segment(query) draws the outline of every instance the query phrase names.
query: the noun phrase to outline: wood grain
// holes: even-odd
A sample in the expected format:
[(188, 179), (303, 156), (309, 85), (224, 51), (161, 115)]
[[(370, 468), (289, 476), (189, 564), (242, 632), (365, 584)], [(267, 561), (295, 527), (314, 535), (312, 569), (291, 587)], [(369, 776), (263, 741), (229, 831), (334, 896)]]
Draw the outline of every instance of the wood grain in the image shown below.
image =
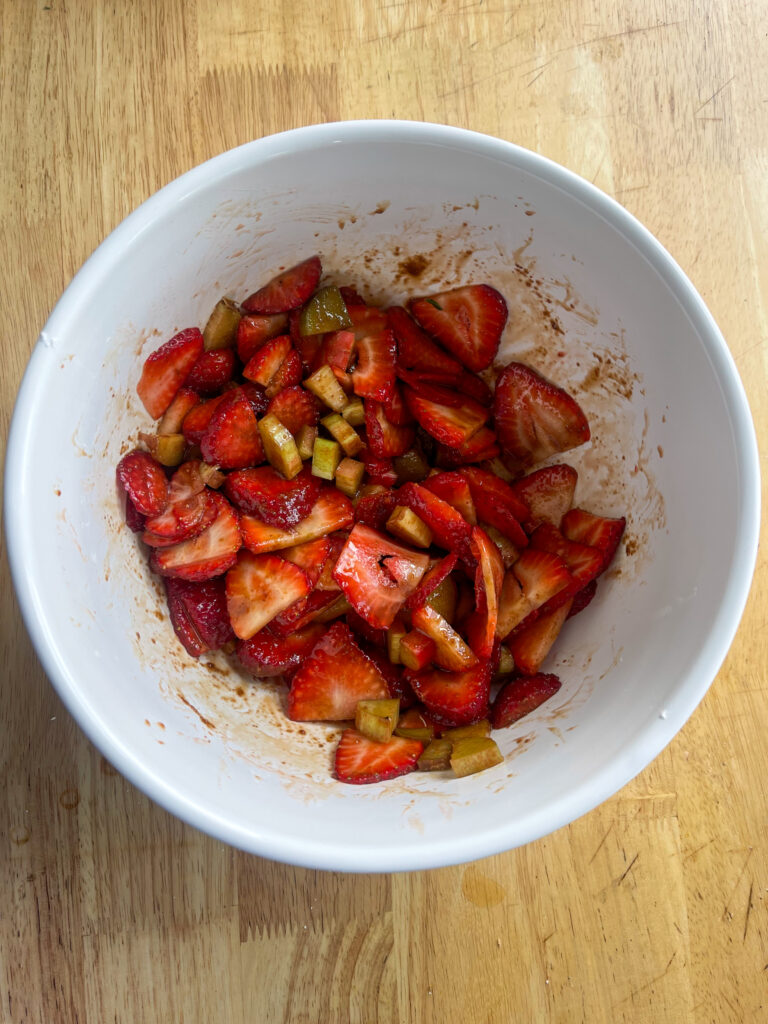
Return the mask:
[[(763, 552), (743, 623), (723, 668), (703, 704), (669, 748), (621, 793), (575, 824), (531, 846), (467, 866), (411, 875), (352, 877), (297, 870), (238, 853), (170, 818), (115, 773), (75, 727), (40, 670), (20, 620), (4, 562), (0, 632), (2, 711), (0, 1017), (5, 1022), (363, 1022), (367, 1024), (529, 1021), (698, 1024), (768, 1020), (768, 842), (764, 778), (768, 746), (768, 566)], [(4, 269), (0, 415), (4, 438), (19, 382), (38, 331), (68, 280), (101, 239), (140, 201), (193, 164), (253, 137), (307, 123), (362, 117), (396, 117), (452, 123), (511, 139), (561, 162), (618, 198), (661, 239), (693, 279), (727, 338), (747, 388), (761, 442), (768, 436), (768, 105), (765, 8), (755, 0), (694, 5), (686, 0), (543, 0), (539, 3), (369, 0), (309, 4), (286, 0), (140, 0), (124, 5), (95, 0), (0, 0), (1, 248)]]

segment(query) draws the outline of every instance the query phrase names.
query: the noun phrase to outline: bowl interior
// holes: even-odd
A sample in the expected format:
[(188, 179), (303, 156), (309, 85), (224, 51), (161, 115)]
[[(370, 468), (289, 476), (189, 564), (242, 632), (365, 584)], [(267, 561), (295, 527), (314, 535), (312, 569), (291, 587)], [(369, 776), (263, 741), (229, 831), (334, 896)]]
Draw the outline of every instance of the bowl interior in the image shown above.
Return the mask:
[[(749, 417), (734, 369), (711, 320), (674, 264), (626, 214), (595, 190), (533, 154), (470, 133), (412, 125), (350, 125), (308, 129), (260, 141), (218, 158), (174, 183), (133, 214), (87, 263), (54, 312), (37, 347), (19, 399), (9, 453), (11, 557), (22, 607), (46, 669), (81, 724), (116, 766), (175, 814), (244, 848), (295, 863), (355, 870), (425, 867), (465, 860), (525, 842), (573, 819), (620, 787), (668, 742), (706, 690), (727, 648), (745, 600), (754, 554), (754, 486)], [(133, 535), (124, 529), (113, 467), (148, 422), (134, 391), (144, 357), (176, 330), (203, 322), (221, 294), (242, 298), (276, 271), (317, 251), (328, 279), (357, 284), (372, 301), (402, 303), (408, 296), (471, 281), (489, 281), (506, 295), (511, 311), (500, 360), (522, 359), (574, 391), (594, 430), (592, 443), (563, 457), (580, 471), (576, 502), (598, 513), (628, 516), (626, 543), (589, 609), (566, 625), (550, 663), (565, 685), (551, 703), (498, 736), (506, 764), (471, 779), (416, 774), (380, 787), (343, 787), (330, 778), (335, 729), (289, 723), (282, 713), (283, 687), (253, 682), (220, 657), (200, 665), (184, 655), (166, 621), (162, 596)]]

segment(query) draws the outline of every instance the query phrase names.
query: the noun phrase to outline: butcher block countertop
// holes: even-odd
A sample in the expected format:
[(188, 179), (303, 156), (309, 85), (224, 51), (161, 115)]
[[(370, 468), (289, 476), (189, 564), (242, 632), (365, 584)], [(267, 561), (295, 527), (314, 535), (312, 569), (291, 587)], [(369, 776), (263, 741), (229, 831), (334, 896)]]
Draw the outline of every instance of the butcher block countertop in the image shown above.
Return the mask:
[[(539, 1022), (714, 1024), (768, 1020), (768, 591), (768, 568), (762, 554), (741, 627), (722, 669), (699, 709), (667, 749), (634, 782), (577, 822), (529, 846), (468, 865), (412, 874), (353, 876), (296, 869), (235, 851), (172, 818), (116, 773), (74, 724), (42, 672), (22, 623), (4, 562), (1, 612), (0, 1021), (92, 1024), (161, 1022), (413, 1024)], [(284, 129), (330, 120), (391, 117), (447, 123), (511, 140), (560, 162), (619, 200), (661, 240), (699, 289), (727, 340), (746, 386), (761, 444), (768, 436), (768, 21), (760, 0), (512, 2), (508, 0), (329, 0), (317, 4), (292, 0), (0, 0), (0, 238), (2, 242), (2, 423), (5, 436), (19, 382), (40, 329), (65, 285), (98, 243), (141, 201), (190, 167), (237, 144)]]

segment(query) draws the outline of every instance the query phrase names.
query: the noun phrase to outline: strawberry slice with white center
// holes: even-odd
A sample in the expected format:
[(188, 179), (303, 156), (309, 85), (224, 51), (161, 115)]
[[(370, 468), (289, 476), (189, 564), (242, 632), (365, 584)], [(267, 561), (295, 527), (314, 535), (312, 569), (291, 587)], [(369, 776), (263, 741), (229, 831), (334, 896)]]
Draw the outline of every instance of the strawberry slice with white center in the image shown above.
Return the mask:
[(423, 744), (419, 741), (393, 735), (387, 742), (382, 743), (371, 740), (354, 728), (349, 728), (342, 733), (335, 757), (335, 773), (338, 781), (351, 784), (365, 784), (387, 781), (414, 771), (419, 757), (423, 750)]
[(390, 422), (387, 417), (382, 403), (371, 398), (366, 398), (364, 402), (365, 418), (365, 425), (368, 443), (371, 453), (378, 459), (388, 459), (402, 455), (412, 447), (415, 437), (415, 432), (412, 426), (398, 426)]
[(347, 626), (336, 621), (319, 640), (294, 677), (288, 699), (288, 717), (295, 721), (342, 721), (354, 718), (357, 704), (360, 700), (389, 698), (389, 690), (383, 677), (371, 660), (360, 649)]
[(179, 467), (172, 476), (168, 489), (168, 505), (160, 515), (148, 518), (145, 525), (144, 542), (151, 546), (168, 546), (197, 535), (209, 526), (216, 517), (218, 510), (215, 502), (210, 502), (201, 471), (202, 463), (198, 460), (190, 460)]
[(495, 641), (500, 597), (505, 573), (503, 560), (497, 546), (482, 529), (474, 527), (470, 543), (478, 564), (475, 574), (475, 594), (478, 614), (482, 616), (482, 629), (478, 631), (478, 637), (472, 648), (477, 656), (483, 660), (491, 657)]
[(561, 530), (566, 539), (599, 549), (604, 557), (602, 571), (609, 566), (614, 557), (625, 528), (626, 522), (624, 517), (617, 518), (599, 517), (580, 508), (572, 508), (562, 517)]
[(570, 611), (573, 600), (569, 598), (566, 602), (548, 613), (540, 615), (536, 620), (509, 638), (507, 644), (513, 656), (516, 669), (527, 676), (537, 674), (555, 642)]
[(442, 472), (433, 475), (424, 480), (422, 486), (449, 504), (459, 512), (467, 522), (473, 526), (477, 525), (477, 515), (469, 484), (463, 475), (457, 472)]
[(578, 475), (575, 469), (565, 464), (555, 464), (537, 470), (514, 482), (511, 487), (514, 494), (528, 509), (528, 514), (523, 523), (523, 527), (529, 534), (543, 522), (548, 522), (559, 528), (563, 516), (572, 506)]
[[(464, 444), (485, 425), (489, 417), (489, 410), (470, 398), (458, 396), (447, 389), (434, 389), (435, 395), (443, 398), (442, 402), (430, 400), (417, 393), (414, 389), (406, 385), (403, 390), (406, 405), (420, 426), (436, 440), (450, 447), (458, 447)], [(460, 404), (455, 403), (457, 398)]]
[(266, 678), (283, 675), (295, 672), (311, 652), (317, 642), (326, 631), (327, 627), (321, 623), (313, 623), (284, 637), (276, 634), (267, 626), (246, 640), (242, 640), (237, 644), (236, 653), (243, 666), (256, 678)]
[(292, 351), (290, 335), (282, 335), (267, 342), (255, 352), (242, 371), (245, 378), (264, 387), (268, 385), (278, 372), (283, 362)]
[(331, 550), (331, 539), (327, 537), (322, 537), (315, 540), (281, 550), (281, 556), (301, 568), (308, 577), (311, 587), (315, 586), (323, 572), (325, 564), (329, 557)]
[(494, 401), (494, 414), (496, 434), (503, 450), (508, 454), (517, 469), (524, 469), (549, 457), (581, 445), (590, 440), (590, 428), (585, 415), (573, 397), (526, 365), (513, 362), (506, 366), (497, 380)]
[(509, 572), (505, 575), (500, 595), (498, 618), (496, 631), (499, 638), (504, 638), (549, 601), (562, 593), (565, 599), (572, 596), (574, 580), (562, 559), (554, 554), (529, 548), (523, 551)]
[(395, 381), (395, 361), (396, 349), (394, 335), (390, 330), (386, 329), (375, 335), (367, 335), (356, 341), (358, 361), (352, 375), (352, 381), (355, 394), (384, 403), (391, 399)]
[(264, 286), (249, 296), (242, 304), (243, 309), (248, 313), (272, 315), (287, 312), (299, 308), (311, 297), (318, 285), (322, 270), (321, 261), (316, 255), (275, 276)]
[(217, 515), (213, 523), (197, 536), (170, 547), (153, 550), (150, 561), (151, 568), (160, 575), (191, 580), (205, 580), (223, 574), (235, 563), (242, 541), (237, 514), (223, 495), (211, 491), (210, 498), (216, 505)]
[(463, 672), (445, 672), (438, 669), (430, 669), (415, 673), (405, 673), (417, 697), (437, 724), (447, 726), (463, 726), (479, 721), (487, 716), (489, 706), (491, 670), (488, 662), (480, 662), (473, 667)]
[(574, 579), (574, 592), (584, 586), (599, 574), (604, 564), (604, 554), (597, 548), (567, 539), (559, 530), (550, 523), (543, 523), (531, 534), (531, 547), (558, 555), (563, 560)]
[(495, 698), (491, 711), (490, 719), (492, 727), (496, 729), (508, 727), (535, 710), (560, 690), (562, 684), (559, 678), (553, 674), (538, 673), (529, 677), (512, 679), (503, 686)]
[(295, 526), (309, 515), (320, 494), (322, 484), (319, 478), (312, 475), (307, 466), (292, 480), (287, 480), (276, 470), (269, 465), (235, 471), (228, 476), (224, 488), (228, 497), (240, 511), (259, 518), (269, 525), (285, 529)]
[(223, 469), (239, 469), (263, 462), (265, 457), (255, 413), (243, 389), (237, 388), (226, 393), (222, 402), (216, 406), (200, 442), (201, 453), (206, 462), (217, 465)]
[(267, 625), (281, 612), (306, 595), (310, 589), (309, 581), (305, 573), (296, 565), (272, 554), (254, 555), (246, 550), (240, 550), (236, 564), (227, 572), (226, 583), (227, 607), (234, 632), (241, 639), (247, 639)]
[(395, 335), (397, 342), (397, 370), (414, 371), (422, 379), (449, 382), (462, 375), (463, 369), (460, 363), (437, 346), (427, 333), (422, 330), (402, 307), (390, 307), (387, 311), (388, 322)]
[(137, 388), (137, 392), (151, 418), (157, 419), (165, 413), (203, 351), (203, 336), (198, 328), (187, 328), (176, 335), (149, 356), (145, 362)]
[(411, 300), (410, 307), (412, 313), (424, 329), (440, 342), (470, 370), (478, 372), (490, 366), (498, 350), (499, 344), (508, 316), (507, 304), (502, 295), (493, 287), (484, 284), (466, 286), (427, 297)]
[(241, 526), (244, 545), (255, 554), (279, 550), (308, 542), (352, 525), (354, 518), (354, 510), (348, 498), (335, 488), (328, 488), (322, 490), (310, 514), (295, 526), (285, 529), (269, 525), (254, 516), (242, 515)]
[(384, 534), (358, 523), (351, 532), (336, 564), (333, 575), (355, 611), (371, 626), (381, 629), (387, 629), (410, 594), (415, 590), (429, 565), (429, 557), (426, 553), (414, 551), (399, 544)]
[(137, 449), (125, 455), (118, 464), (116, 474), (118, 484), (127, 494), (136, 510), (141, 514), (147, 516), (157, 516), (167, 508), (169, 493), (168, 482), (162, 467), (146, 452)]

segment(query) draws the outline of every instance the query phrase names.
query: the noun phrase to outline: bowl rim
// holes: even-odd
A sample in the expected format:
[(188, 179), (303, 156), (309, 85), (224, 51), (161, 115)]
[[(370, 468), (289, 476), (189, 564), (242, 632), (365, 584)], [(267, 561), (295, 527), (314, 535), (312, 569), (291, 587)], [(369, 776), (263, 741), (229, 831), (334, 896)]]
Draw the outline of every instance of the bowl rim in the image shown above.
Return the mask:
[(45, 672), (67, 708), (89, 739), (129, 781), (174, 815), (214, 837), (246, 851), (297, 866), (360, 873), (360, 848), (309, 837), (301, 841), (240, 825), (195, 802), (145, 766), (83, 699), (49, 629), (35, 586), (24, 570), (24, 551), (31, 538), (26, 527), (25, 489), (14, 483), (23, 480), (33, 433), (33, 410), (52, 339), (85, 308), (90, 296), (110, 275), (123, 252), (163, 213), (220, 177), (284, 154), (331, 144), (382, 141), (443, 146), (502, 161), (562, 189), (612, 225), (662, 277), (698, 333), (720, 384), (733, 428), (741, 486), (736, 547), (724, 594), (710, 636), (663, 712), (652, 721), (639, 722), (635, 736), (624, 750), (559, 799), (511, 824), (437, 842), (426, 837), (416, 845), (366, 851), (365, 872), (425, 869), (462, 863), (521, 846), (569, 824), (616, 793), (656, 757), (684, 725), (716, 677), (735, 636), (748, 596), (756, 562), (760, 524), (760, 470), (756, 435), (745, 391), (726, 341), (700, 295), (667, 250), (631, 213), (593, 184), (546, 157), (499, 138), (461, 128), (427, 122), (385, 119), (344, 121), (310, 125), (256, 139), (222, 153), (189, 170), (150, 196), (115, 228), (85, 262), (60, 297), (39, 336), (22, 379), (11, 421), (6, 452), (4, 521), (11, 574), (25, 626)]

